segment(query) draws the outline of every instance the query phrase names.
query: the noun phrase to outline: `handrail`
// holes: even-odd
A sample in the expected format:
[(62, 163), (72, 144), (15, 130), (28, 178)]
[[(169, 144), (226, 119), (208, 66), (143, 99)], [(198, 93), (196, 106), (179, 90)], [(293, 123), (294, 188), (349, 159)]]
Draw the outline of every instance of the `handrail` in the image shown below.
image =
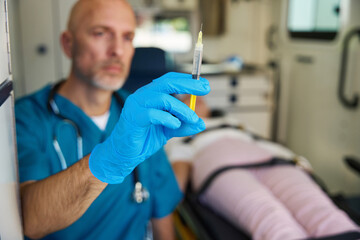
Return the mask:
[(348, 55), (349, 44), (352, 37), (358, 34), (360, 40), (360, 29), (358, 28), (350, 31), (345, 37), (343, 44), (342, 54), (341, 65), (339, 80), (338, 91), (338, 96), (340, 101), (344, 106), (345, 107), (349, 109), (356, 109), (358, 106), (359, 100), (359, 96), (356, 92), (351, 99), (347, 99), (344, 92), (345, 88), (346, 76), (347, 65)]
[(351, 156), (345, 156), (344, 160), (347, 164), (350, 167), (359, 174), (360, 174), (360, 159), (359, 157)]
[(0, 85), (0, 107), (5, 102), (10, 95), (10, 94), (13, 89), (13, 85), (12, 81), (7, 79), (8, 80), (3, 81)]

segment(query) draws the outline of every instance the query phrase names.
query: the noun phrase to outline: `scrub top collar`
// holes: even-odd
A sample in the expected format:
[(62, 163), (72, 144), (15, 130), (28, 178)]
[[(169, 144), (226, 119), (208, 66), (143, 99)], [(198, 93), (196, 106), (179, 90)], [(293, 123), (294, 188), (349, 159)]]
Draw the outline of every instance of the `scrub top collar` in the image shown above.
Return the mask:
[(54, 100), (58, 107), (61, 115), (66, 118), (71, 120), (78, 126), (81, 136), (85, 139), (97, 139), (97, 141), (103, 141), (111, 132), (119, 118), (121, 111), (121, 106), (113, 95), (110, 107), (110, 114), (108, 122), (105, 131), (100, 130), (96, 124), (92, 120), (89, 116), (84, 113), (84, 111), (74, 104), (69, 100), (59, 94), (55, 94)]

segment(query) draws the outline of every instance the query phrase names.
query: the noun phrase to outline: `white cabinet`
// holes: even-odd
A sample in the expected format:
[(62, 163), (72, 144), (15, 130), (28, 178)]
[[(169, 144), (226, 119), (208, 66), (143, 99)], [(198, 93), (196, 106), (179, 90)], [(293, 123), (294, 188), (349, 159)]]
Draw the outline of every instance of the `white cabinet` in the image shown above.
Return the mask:
[(29, 1), (20, 1), (19, 5), (21, 36), (21, 40), (23, 55), (22, 63), (24, 67), (24, 75), (25, 89), (26, 93), (33, 92), (49, 82), (54, 82), (66, 76), (69, 70), (69, 62), (65, 57), (61, 51), (59, 38), (62, 31), (66, 29), (67, 18), (71, 8), (76, 0), (54, 0), (50, 1), (38, 0), (33, 0)]
[(264, 70), (259, 71), (232, 73), (230, 74), (202, 75), (210, 81), (211, 92), (204, 98), (212, 109), (220, 109), (233, 116), (242, 122), (244, 126), (260, 136), (267, 138), (271, 138), (272, 115), (273, 103), (272, 96), (273, 88), (271, 78), (269, 74)]
[(197, 7), (198, 1), (194, 0), (161, 0), (161, 5), (164, 10), (177, 10), (175, 11), (184, 10), (195, 10)]
[(149, 11), (154, 10), (159, 12), (160, 11), (192, 11), (197, 9), (198, 5), (198, 0), (129, 0), (127, 1), (131, 4), (135, 11)]
[(20, 6), (20, 12), (21, 32), (22, 42), (23, 60), (25, 83), (25, 88), (27, 93), (37, 90), (47, 82), (56, 80), (55, 67), (55, 58), (54, 47), (55, 41), (53, 32), (52, 5), (52, 1), (34, 0), (29, 1), (21, 1)]

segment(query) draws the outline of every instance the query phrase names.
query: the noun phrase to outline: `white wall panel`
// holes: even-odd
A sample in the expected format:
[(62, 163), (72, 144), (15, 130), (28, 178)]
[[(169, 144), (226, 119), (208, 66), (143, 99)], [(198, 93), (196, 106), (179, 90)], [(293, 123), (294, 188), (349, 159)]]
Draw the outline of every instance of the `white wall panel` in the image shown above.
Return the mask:
[(0, 108), (0, 150), (1, 154), (0, 165), (0, 235), (0, 240), (12, 240), (23, 239), (20, 211), (20, 202), (17, 169), (17, 161), (15, 151), (15, 134), (13, 108), (13, 99), (11, 95)]
[(13, 100), (11, 79), (8, 49), (9, 40), (8, 35), (7, 17), (5, 0), (0, 0), (0, 97), (0, 151), (1, 155), (0, 160), (0, 240), (14, 240), (23, 239), (21, 218), (19, 190), (16, 151), (15, 126)]
[(55, 45), (56, 53), (58, 57), (59, 62), (58, 67), (59, 65), (59, 77), (62, 78), (67, 77), (70, 71), (70, 60), (66, 57), (61, 48), (60, 44), (60, 40), (58, 40), (61, 33), (67, 29), (67, 21), (72, 7), (76, 1), (77, 0), (54, 0), (54, 6), (56, 10), (57, 8), (58, 14), (58, 18), (54, 20), (56, 20), (55, 31), (54, 30), (55, 38), (59, 44)]
[(25, 85), (25, 92), (30, 93), (50, 82), (54, 82), (66, 77), (69, 73), (70, 66), (70, 62), (63, 53), (60, 44), (60, 34), (66, 29), (67, 21), (71, 8), (76, 0), (33, 0), (29, 1), (20, 1), (19, 5), (23, 58)]
[[(34, 91), (38, 89), (48, 82), (52, 82), (57, 81), (54, 49), (55, 39), (53, 32), (53, 20), (52, 1), (34, 0), (29, 1), (25, 0), (26, 1), (20, 1), (20, 14), (21, 32), (23, 56), (24, 73), (25, 83), (25, 89), (27, 93)], [(43, 48), (43, 52), (41, 52), (41, 48)]]
[(7, 35), (8, 30), (7, 21), (5, 15), (6, 15), (5, 10), (5, 4), (4, 0), (0, 0), (0, 17), (1, 21), (0, 26), (0, 83), (9, 77), (8, 52), (8, 33)]

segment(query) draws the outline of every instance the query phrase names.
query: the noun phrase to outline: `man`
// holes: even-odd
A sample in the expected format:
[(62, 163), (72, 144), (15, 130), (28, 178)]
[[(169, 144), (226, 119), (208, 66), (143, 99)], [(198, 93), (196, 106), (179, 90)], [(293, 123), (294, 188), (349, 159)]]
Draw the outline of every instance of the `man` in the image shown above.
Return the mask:
[[(174, 239), (170, 213), (182, 197), (162, 148), (170, 137), (195, 134), (205, 128), (203, 121), (185, 105), (169, 94), (178, 93), (202, 95), (209, 93), (210, 89), (207, 81), (203, 79), (199, 81), (192, 80), (190, 75), (175, 73), (166, 74), (128, 97), (123, 108), (122, 100), (126, 98), (126, 94), (121, 90), (114, 94), (123, 84), (128, 74), (134, 50), (132, 42), (136, 25), (134, 13), (126, 0), (80, 0), (75, 5), (70, 15), (68, 30), (61, 35), (61, 43), (65, 54), (72, 59), (71, 71), (67, 79), (53, 87), (49, 86), (16, 102), (16, 114), (20, 184), (23, 217), (24, 233), (29, 238), (60, 239), (143, 239), (146, 234), (147, 223), (151, 218), (154, 236), (159, 239)], [(136, 184), (138, 204), (133, 198), (135, 185), (135, 178), (132, 173), (135, 167), (141, 185)], [(147, 191), (142, 186), (146, 187), (150, 195), (146, 201)]]

